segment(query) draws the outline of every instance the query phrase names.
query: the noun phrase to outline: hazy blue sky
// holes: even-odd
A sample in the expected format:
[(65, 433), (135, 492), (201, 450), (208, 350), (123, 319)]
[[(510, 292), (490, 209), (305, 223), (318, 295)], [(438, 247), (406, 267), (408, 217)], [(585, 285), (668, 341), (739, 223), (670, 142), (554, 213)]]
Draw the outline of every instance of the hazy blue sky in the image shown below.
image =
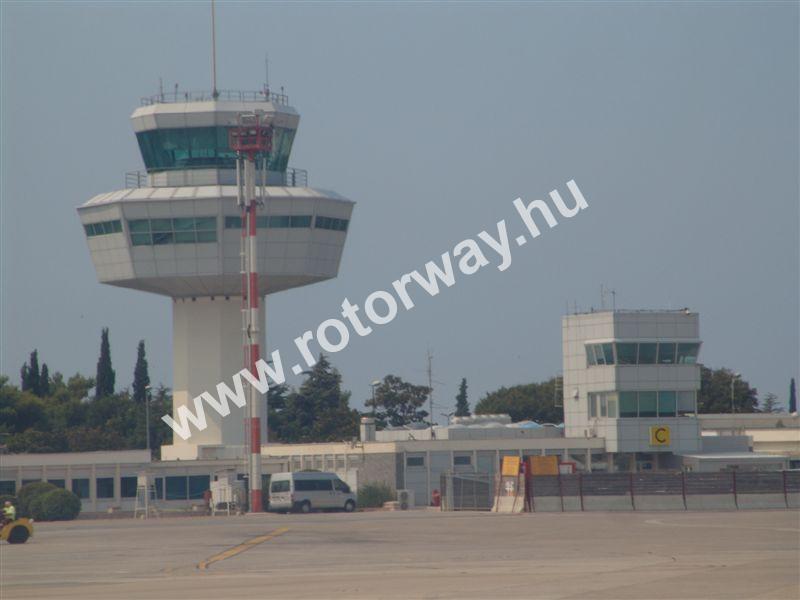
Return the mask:
[[(338, 279), (270, 297), (267, 304), (269, 348), (288, 348), (297, 334), (336, 314), (345, 295), (355, 302), (503, 218), (513, 218), (512, 200), (541, 198), (573, 177), (587, 198), (589, 209), (515, 252), (510, 270), (485, 269), (408, 312), (332, 357), (359, 407), (369, 392), (369, 382), (390, 372), (423, 384), (428, 346), (433, 350), (437, 401), (452, 405), (461, 376), (467, 376), (472, 404), (489, 389), (547, 378), (561, 369), (560, 320), (567, 303), (599, 307), (601, 283), (616, 289), (618, 308), (691, 308), (701, 313), (702, 363), (737, 369), (763, 394), (771, 391), (786, 399), (790, 376), (798, 377), (798, 3), (400, 4), (312, 3), (218, 4), (218, 71), (220, 88), (258, 89), (264, 80), (264, 52), (270, 52), (272, 88), (283, 85), (302, 118), (290, 165), (309, 169), (311, 185), (336, 190), (357, 202)], [(137, 340), (146, 339), (152, 379), (171, 385), (171, 311), (169, 299), (98, 284), (75, 208), (96, 194), (124, 187), (123, 172), (143, 167), (128, 118), (142, 96), (156, 93), (159, 78), (192, 90), (210, 88), (209, 9), (208, 3), (2, 3), (2, 372), (18, 380), (19, 367), (34, 347), (53, 372), (94, 374), (101, 327), (109, 326), (118, 387), (131, 385)]]

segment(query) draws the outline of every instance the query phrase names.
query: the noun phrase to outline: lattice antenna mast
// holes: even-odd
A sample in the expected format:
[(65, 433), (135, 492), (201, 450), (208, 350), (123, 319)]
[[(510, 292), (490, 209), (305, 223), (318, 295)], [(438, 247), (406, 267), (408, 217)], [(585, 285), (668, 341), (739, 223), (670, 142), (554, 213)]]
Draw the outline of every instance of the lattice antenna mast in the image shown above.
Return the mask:
[[(229, 130), (229, 145), (237, 154), (236, 164), (237, 182), (237, 203), (241, 211), (242, 229), (241, 242), (242, 312), (243, 350), (244, 368), (248, 370), (258, 378), (256, 365), (260, 357), (259, 298), (257, 243), (257, 206), (264, 203), (267, 159), (271, 149), (273, 129), (261, 111), (239, 114), (236, 126)], [(249, 417), (245, 417), (246, 447), (247, 452), (250, 493), (250, 512), (262, 512), (261, 463), (261, 397), (256, 387), (249, 385), (248, 392)], [(257, 194), (256, 172), (258, 162), (261, 166), (260, 189)]]

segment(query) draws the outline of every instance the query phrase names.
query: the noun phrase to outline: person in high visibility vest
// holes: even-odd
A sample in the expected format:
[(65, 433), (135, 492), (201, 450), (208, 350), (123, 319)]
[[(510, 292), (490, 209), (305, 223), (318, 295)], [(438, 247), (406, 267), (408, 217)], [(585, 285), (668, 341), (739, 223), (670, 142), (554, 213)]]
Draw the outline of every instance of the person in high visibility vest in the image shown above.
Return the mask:
[(3, 511), (3, 518), (4, 524), (12, 521), (16, 520), (16, 509), (13, 505), (11, 501), (6, 500), (4, 504)]

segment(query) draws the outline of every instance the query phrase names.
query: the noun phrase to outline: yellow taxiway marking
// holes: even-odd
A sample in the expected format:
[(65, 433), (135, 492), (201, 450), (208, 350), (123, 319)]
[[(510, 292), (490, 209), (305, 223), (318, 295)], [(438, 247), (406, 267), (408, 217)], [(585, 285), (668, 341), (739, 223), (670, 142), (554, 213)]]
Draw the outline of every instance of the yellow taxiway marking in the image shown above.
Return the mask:
[(231, 558), (255, 546), (288, 532), (288, 528), (283, 527), (272, 531), (267, 534), (255, 537), (240, 544), (208, 558), (201, 562), (197, 565), (200, 570), (205, 570), (214, 563)]

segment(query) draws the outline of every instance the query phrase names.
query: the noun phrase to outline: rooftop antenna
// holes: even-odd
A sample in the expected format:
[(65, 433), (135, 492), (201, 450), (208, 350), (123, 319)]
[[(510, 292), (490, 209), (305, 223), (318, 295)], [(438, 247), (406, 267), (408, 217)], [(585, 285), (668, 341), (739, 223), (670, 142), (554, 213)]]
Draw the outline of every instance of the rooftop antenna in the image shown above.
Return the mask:
[(215, 27), (215, 1), (211, 0), (211, 22), (212, 44), (212, 97), (215, 101), (218, 98), (219, 94), (217, 90), (216, 63), (216, 50)]
[(435, 438), (434, 426), (433, 389), (433, 371), (432, 366), (433, 356), (429, 348), (427, 352), (427, 369), (429, 393), (430, 426), (431, 428), (431, 439)]
[(268, 53), (265, 53), (265, 95), (267, 96), (267, 100), (269, 100), (269, 62)]

